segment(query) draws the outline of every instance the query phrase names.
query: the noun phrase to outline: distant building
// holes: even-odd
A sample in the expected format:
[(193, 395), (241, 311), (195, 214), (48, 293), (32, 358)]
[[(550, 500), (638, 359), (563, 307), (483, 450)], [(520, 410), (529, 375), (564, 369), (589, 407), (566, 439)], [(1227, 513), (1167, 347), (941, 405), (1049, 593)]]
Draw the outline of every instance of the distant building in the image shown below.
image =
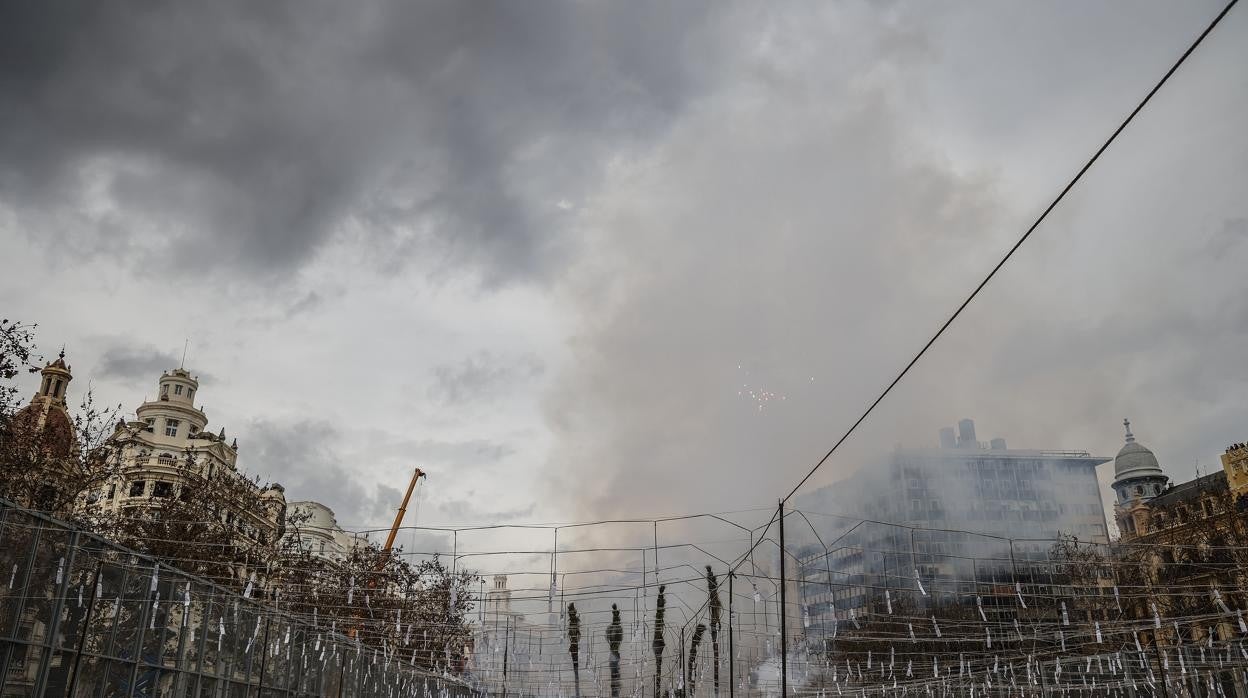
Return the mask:
[[(508, 575), (494, 575), (485, 594), (480, 627), (474, 642), (473, 669), (485, 689), (492, 693), (505, 693), (508, 686), (513, 693), (525, 694), (521, 687), (526, 686), (531, 662), (530, 645), (534, 629), (525, 622), (525, 616), (512, 608), (512, 593), (508, 586)], [(510, 673), (509, 681), (504, 681), (504, 673)]]
[(1205, 527), (1223, 515), (1234, 516), (1247, 515), (1248, 505), (1248, 444), (1239, 443), (1229, 446), (1221, 456), (1222, 469), (1183, 483), (1171, 484), (1152, 451), (1137, 442), (1130, 430), (1130, 422), (1125, 420), (1126, 442), (1115, 459), (1115, 516), (1123, 543), (1155, 541), (1167, 542), (1179, 535), (1186, 536), (1194, 526)]
[(124, 512), (139, 514), (154, 510), (162, 499), (192, 495), (186, 485), (208, 478), (230, 477), (255, 490), (260, 506), (248, 506), (243, 502), (220, 513), (223, 523), (234, 528), (238, 535), (263, 545), (275, 544), (283, 532), (286, 512), (284, 489), (276, 483), (262, 488), (252, 483), (237, 468), (238, 440), (228, 441), (224, 427), (215, 435), (209, 430), (207, 416), (194, 402), (199, 385), (197, 379), (182, 367), (164, 373), (159, 377), (157, 399), (144, 402), (136, 409), (136, 421), (119, 423), (110, 439), (115, 463), (110, 477), (94, 486), (87, 496), (87, 505), (104, 512)]
[[(1244, 566), (1248, 561), (1243, 551), (1248, 543), (1248, 443), (1231, 444), (1221, 456), (1221, 470), (1177, 484), (1170, 483), (1154, 453), (1136, 441), (1126, 420), (1126, 441), (1115, 461), (1115, 516), (1120, 532), (1120, 544), (1113, 551), (1123, 570), (1137, 570), (1144, 577), (1134, 582), (1149, 588), (1165, 589), (1177, 587), (1198, 590), (1222, 590), (1226, 603), (1240, 607), (1247, 600), (1241, 593)], [(1219, 616), (1221, 610), (1209, 593), (1149, 595), (1148, 599), (1154, 606), (1146, 606), (1140, 597), (1127, 612), (1136, 619), (1146, 619), (1158, 608), (1162, 614), (1188, 615), (1202, 613)], [(1228, 641), (1238, 635), (1236, 625), (1224, 615), (1202, 627), (1187, 628), (1184, 639), (1176, 637), (1169, 626), (1139, 632), (1141, 643), (1203, 642), (1212, 631), (1219, 641)]]
[(863, 616), (882, 604), (885, 589), (916, 589), (916, 576), (929, 592), (935, 589), (964, 593), (995, 584), (1027, 583), (1027, 564), (1047, 558), (1051, 541), (1066, 533), (1088, 542), (1109, 543), (1107, 524), (1095, 467), (1110, 460), (1084, 451), (1009, 449), (1002, 438), (983, 445), (976, 440), (973, 421), (960, 420), (956, 436), (952, 428), (941, 429), (938, 448), (897, 449), (882, 467), (865, 467), (851, 477), (798, 500), (798, 508), (832, 515), (809, 517), (818, 523), (820, 540), (802, 546), (798, 552), (800, 591), (807, 636), (827, 635), (833, 623)]
[(347, 533), (338, 523), (334, 512), (326, 505), (313, 501), (289, 502), (287, 518), (288, 524), (286, 534), (287, 540), (294, 542), (304, 551), (315, 557), (335, 563), (344, 562), (353, 548), (367, 539), (360, 534)]

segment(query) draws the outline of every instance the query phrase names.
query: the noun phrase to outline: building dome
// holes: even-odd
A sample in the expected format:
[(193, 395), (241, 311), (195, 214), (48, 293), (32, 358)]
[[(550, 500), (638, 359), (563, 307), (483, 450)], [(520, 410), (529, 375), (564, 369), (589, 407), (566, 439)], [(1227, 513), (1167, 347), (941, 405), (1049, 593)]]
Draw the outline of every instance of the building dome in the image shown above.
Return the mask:
[(76, 430), (66, 408), (66, 389), (72, 378), (71, 368), (64, 362), (64, 350), (56, 359), (46, 364), (41, 372), (42, 378), (39, 390), (32, 398), (29, 404), (17, 411), (13, 416), (11, 424), (15, 434), (21, 434), (39, 445), (45, 455), (55, 460), (68, 461), (77, 451)]
[(1145, 477), (1165, 476), (1158, 461), (1152, 451), (1136, 441), (1130, 430), (1129, 421), (1123, 420), (1126, 428), (1126, 442), (1114, 459), (1115, 481)]
[(15, 431), (36, 443), (43, 449), (46, 456), (56, 461), (68, 461), (73, 457), (77, 449), (77, 440), (74, 426), (71, 419), (64, 409), (54, 404), (44, 402), (27, 405), (14, 414), (12, 425)]

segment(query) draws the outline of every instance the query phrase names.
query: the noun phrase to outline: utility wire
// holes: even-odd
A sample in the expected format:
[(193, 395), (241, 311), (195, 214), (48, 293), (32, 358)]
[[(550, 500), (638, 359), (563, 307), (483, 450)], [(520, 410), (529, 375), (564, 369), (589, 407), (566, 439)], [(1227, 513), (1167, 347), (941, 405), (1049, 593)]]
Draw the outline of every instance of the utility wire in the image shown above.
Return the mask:
[(1236, 4), (1239, 0), (1230, 0), (1211, 22), (1191, 44), (1097, 150), (1008, 251), (898, 374), (884, 389), (832, 447), (782, 500), (786, 503), (839, 448), (909, 372), (1002, 268), (1108, 148), (1133, 120), (1144, 107)]

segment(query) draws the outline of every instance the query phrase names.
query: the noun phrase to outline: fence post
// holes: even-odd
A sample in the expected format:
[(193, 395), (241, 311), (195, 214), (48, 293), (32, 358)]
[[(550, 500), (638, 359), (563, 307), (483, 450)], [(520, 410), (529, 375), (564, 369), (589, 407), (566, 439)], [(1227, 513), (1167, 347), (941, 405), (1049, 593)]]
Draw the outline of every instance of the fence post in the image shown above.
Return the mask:
[(785, 558), (784, 511), (784, 500), (780, 499), (778, 504), (780, 553), (779, 557), (780, 567), (780, 610), (781, 680), (781, 698), (787, 698), (787, 611), (786, 590), (787, 584)]
[(257, 687), (257, 696), (263, 696), (263, 684), (265, 675), (268, 652), (268, 644), (270, 630), (271, 614), (265, 612), (265, 623), (261, 649), (261, 657)]
[[(30, 555), (25, 569), (22, 575), (21, 592), (17, 599), (13, 613), (14, 623), (13, 639), (17, 640), (17, 629), (25, 612), (26, 600), (28, 593), (43, 526), (42, 521), (34, 530), (30, 547)], [(3, 658), (0, 662), (0, 682), (3, 682), (8, 675), (8, 669), (16, 642), (9, 642), (3, 651)]]
[(733, 626), (733, 584), (734, 574), (731, 568), (728, 573), (728, 641), (729, 663), (729, 698), (735, 698), (735, 664)]
[[(145, 593), (145, 597), (139, 617), (136, 642), (134, 646), (134, 665), (131, 670), (130, 682), (128, 688), (130, 695), (134, 694), (136, 690), (139, 669), (143, 659), (143, 647), (149, 616), (151, 612), (152, 590), (153, 585), (149, 584)], [(158, 590), (159, 578), (159, 563), (153, 562), (151, 570), (151, 575), (156, 578)], [(120, 614), (118, 624), (120, 624)], [(124, 593), (124, 586), (122, 592)]]

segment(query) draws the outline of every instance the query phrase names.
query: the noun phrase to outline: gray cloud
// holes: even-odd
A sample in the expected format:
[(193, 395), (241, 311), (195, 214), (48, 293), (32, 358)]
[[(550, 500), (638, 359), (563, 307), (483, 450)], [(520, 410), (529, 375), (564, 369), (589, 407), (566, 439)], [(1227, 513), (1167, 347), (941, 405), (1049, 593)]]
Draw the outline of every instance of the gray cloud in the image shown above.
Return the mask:
[(531, 354), (506, 357), (500, 357), (487, 352), (480, 352), (454, 363), (438, 365), (433, 368), (434, 383), (429, 389), (429, 396), (447, 405), (454, 406), (496, 398), (532, 379), (544, 374), (546, 364), (538, 357)]
[(1215, 258), (1220, 258), (1226, 255), (1238, 246), (1248, 241), (1248, 218), (1241, 218), (1226, 219), (1209, 241), (1208, 250)]
[(0, 119), (0, 199), (32, 234), (72, 240), (82, 249), (175, 274), (236, 271), (255, 279), (283, 275), (312, 257), (331, 236), (362, 237), (377, 253), (372, 264), (394, 269), (419, 256), (431, 270), (445, 263), (467, 266), (489, 283), (545, 275), (560, 266), (573, 244), (559, 200), (581, 200), (599, 175), (609, 150), (659, 130), (696, 92), (704, 8), (699, 4), (630, 3), (627, 7), (576, 3), (375, 3), (223, 4), (178, 8), (134, 2), (82, 7), (54, 2), (7, 6), (0, 18), (0, 81), (6, 96)]
[(152, 346), (142, 345), (114, 344), (105, 348), (101, 354), (95, 369), (95, 374), (104, 379), (113, 379), (124, 382), (137, 383), (154, 382), (163, 372), (178, 366), (179, 358), (171, 352), (162, 351)]
[(532, 515), (536, 506), (532, 504), (522, 507), (499, 510), (481, 506), (480, 500), (472, 497), (470, 492), (468, 498), (432, 502), (433, 508), (449, 522), (478, 524), (493, 522), (507, 522), (520, 520)]
[[(780, 10), (757, 27), (758, 37), (786, 39), (737, 57), (739, 81), (679, 120), (642, 163), (622, 169), (581, 224), (598, 234), (572, 278), (580, 316), (572, 356), (546, 406), (556, 441), (546, 485), (582, 516), (658, 514), (750, 506), (785, 495), (940, 324), (1090, 151), (1094, 136), (1121, 117), (1140, 95), (1095, 95), (1100, 79), (1061, 74), (1080, 98), (1068, 123), (1030, 123), (997, 155), (958, 147), (988, 136), (963, 124), (933, 122), (933, 99), (954, 99), (963, 109), (995, 100), (962, 77), (941, 76), (942, 57), (962, 67), (981, 55), (954, 34), (933, 35), (958, 20), (905, 11), (883, 18), (839, 6), (820, 17)], [(1019, 447), (1088, 449), (1112, 455), (1121, 444), (1120, 419), (1145, 414), (1156, 428), (1149, 445), (1178, 454), (1218, 450), (1231, 434), (1210, 440), (1208, 434), (1245, 419), (1235, 354), (1248, 348), (1241, 287), (1227, 259), (1214, 269), (1202, 247), (1212, 232), (1198, 221), (1241, 219), (1245, 208), (1232, 192), (1245, 181), (1244, 144), (1227, 119), (1190, 106), (1196, 98), (1248, 104), (1241, 80), (1228, 96), (1228, 69), (1243, 52), (1228, 31), (1200, 68), (1189, 72), (1184, 93), (1154, 110), (1101, 164), (898, 390), (811, 483), (819, 486), (877, 459), (898, 443), (930, 445), (938, 427), (968, 415)], [(1131, 53), (1105, 73), (1145, 90), (1176, 52), (1158, 43), (1145, 50), (1125, 30), (1113, 40)], [(1033, 186), (1011, 147), (1043, 154), (1047, 177)], [(1158, 146), (1177, 132), (1200, 132), (1208, 147), (1189, 152)], [(1092, 38), (1066, 46), (1071, 66), (1103, 54), (1104, 44)], [(1013, 111), (1044, 110), (1052, 94), (1020, 95)], [(916, 36), (935, 53), (895, 49), (895, 36)], [(750, 391), (778, 396), (760, 408)], [(1017, 67), (1044, 72), (1025, 54)]]
[[(325, 500), (348, 524), (387, 523), (404, 468), (430, 463), (438, 516), (558, 518), (678, 513), (775, 503), (907, 359), (1211, 14), (1204, 3), (1132, 3), (1129, 23), (1115, 4), (1076, 13), (1035, 2), (996, 6), (831, 4), (463, 3), (67, 5), (9, 3), (0, 13), (0, 225), (19, 261), (0, 289), (52, 324), (50, 342), (117, 331), (111, 304), (151, 308), (151, 317), (124, 317), (130, 347), (107, 351), (110, 375), (149, 381), (174, 362), (153, 347), (181, 324), (205, 328), (204, 366), (229, 367), (219, 415), (240, 436), (242, 468), (285, 483), (292, 498)], [(1116, 451), (1123, 415), (1177, 475), (1243, 432), (1242, 367), (1248, 319), (1242, 291), (1245, 145), (1237, 120), (1248, 101), (1232, 67), (1247, 64), (1243, 13), (1234, 13), (817, 481), (870, 462), (898, 442), (931, 444), (936, 428), (966, 415), (1013, 445)], [(262, 296), (250, 284), (295, 280)], [(553, 383), (539, 418), (532, 404)], [(780, 396), (761, 407), (749, 394)], [(715, 526), (705, 539), (736, 535)]]

